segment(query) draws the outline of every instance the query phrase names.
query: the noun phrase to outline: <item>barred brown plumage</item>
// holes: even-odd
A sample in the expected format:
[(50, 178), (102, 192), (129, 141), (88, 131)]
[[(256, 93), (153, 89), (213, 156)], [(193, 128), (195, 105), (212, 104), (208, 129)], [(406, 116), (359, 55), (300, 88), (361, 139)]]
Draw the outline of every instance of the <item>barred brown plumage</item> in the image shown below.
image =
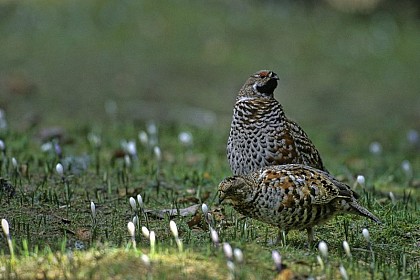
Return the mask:
[(235, 210), (244, 215), (278, 227), (283, 231), (307, 229), (309, 245), (313, 240), (313, 226), (324, 223), (335, 215), (348, 213), (364, 216), (379, 224), (380, 220), (357, 202), (358, 195), (351, 190), (349, 186), (339, 181), (326, 172), (311, 167), (298, 164), (289, 164), (265, 167), (246, 175), (238, 175), (224, 179), (219, 185), (219, 201), (230, 200)]
[(227, 155), (232, 172), (236, 175), (243, 175), (256, 170), (261, 167), (282, 164), (288, 164), (295, 163), (307, 165), (326, 171), (318, 151), (306, 134), (298, 124), (288, 119), (285, 114), (280, 103), (274, 98), (273, 93), (277, 85), (278, 76), (274, 72), (267, 70), (261, 70), (250, 77), (239, 91), (234, 108), (230, 133), (227, 146)]

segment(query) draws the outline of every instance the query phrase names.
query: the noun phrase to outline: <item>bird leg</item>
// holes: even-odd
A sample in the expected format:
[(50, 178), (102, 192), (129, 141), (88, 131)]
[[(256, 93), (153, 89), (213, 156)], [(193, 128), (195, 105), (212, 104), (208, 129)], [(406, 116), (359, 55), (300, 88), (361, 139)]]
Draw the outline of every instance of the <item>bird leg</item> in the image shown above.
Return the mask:
[(275, 244), (283, 244), (281, 245), (286, 246), (286, 239), (287, 231), (283, 230), (284, 229), (279, 228), (279, 230), (277, 238), (275, 242)]
[(306, 229), (308, 236), (308, 248), (311, 248), (312, 245), (314, 240), (314, 231), (312, 227), (310, 227), (306, 228)]

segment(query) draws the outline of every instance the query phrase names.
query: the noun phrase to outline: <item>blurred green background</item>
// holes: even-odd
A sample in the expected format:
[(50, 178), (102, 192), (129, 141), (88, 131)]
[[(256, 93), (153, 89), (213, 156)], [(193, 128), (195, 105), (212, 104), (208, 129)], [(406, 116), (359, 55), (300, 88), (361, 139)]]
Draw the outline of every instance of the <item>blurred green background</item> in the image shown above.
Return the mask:
[(385, 130), (398, 132), (402, 129), (420, 129), (420, 25), (418, 4), (414, 1), (361, 0), (295, 1), (151, 1), (75, 0), (55, 1), (45, 0), (21, 1), (1, 0), (0, 5), (0, 107), (5, 111), (9, 125), (23, 129), (40, 123), (46, 125), (67, 123), (80, 124), (100, 122), (112, 117), (126, 122), (146, 120), (171, 121), (224, 129), (229, 126), (236, 93), (248, 76), (260, 69), (273, 69), (281, 78), (276, 97), (283, 105), (288, 116), (296, 120), (308, 131), (372, 131), (379, 135)]

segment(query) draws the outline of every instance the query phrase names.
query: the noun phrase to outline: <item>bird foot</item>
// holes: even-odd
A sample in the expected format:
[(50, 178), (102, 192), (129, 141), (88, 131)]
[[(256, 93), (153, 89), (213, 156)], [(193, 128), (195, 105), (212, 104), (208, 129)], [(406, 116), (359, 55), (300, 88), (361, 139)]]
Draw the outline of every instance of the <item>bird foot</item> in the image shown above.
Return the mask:
[(279, 234), (278, 234), (277, 238), (273, 239), (269, 239), (267, 243), (269, 246), (278, 245), (286, 246), (286, 235), (287, 233), (281, 230), (279, 230)]

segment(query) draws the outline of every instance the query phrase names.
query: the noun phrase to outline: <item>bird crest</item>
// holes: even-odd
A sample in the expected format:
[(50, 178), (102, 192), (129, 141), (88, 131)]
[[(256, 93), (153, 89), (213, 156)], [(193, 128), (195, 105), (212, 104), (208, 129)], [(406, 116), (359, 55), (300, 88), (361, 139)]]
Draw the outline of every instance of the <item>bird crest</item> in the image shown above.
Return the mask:
[(252, 76), (252, 77), (259, 78), (271, 78), (278, 79), (278, 78), (277, 74), (272, 71), (266, 70), (263, 70), (259, 71), (253, 75)]

